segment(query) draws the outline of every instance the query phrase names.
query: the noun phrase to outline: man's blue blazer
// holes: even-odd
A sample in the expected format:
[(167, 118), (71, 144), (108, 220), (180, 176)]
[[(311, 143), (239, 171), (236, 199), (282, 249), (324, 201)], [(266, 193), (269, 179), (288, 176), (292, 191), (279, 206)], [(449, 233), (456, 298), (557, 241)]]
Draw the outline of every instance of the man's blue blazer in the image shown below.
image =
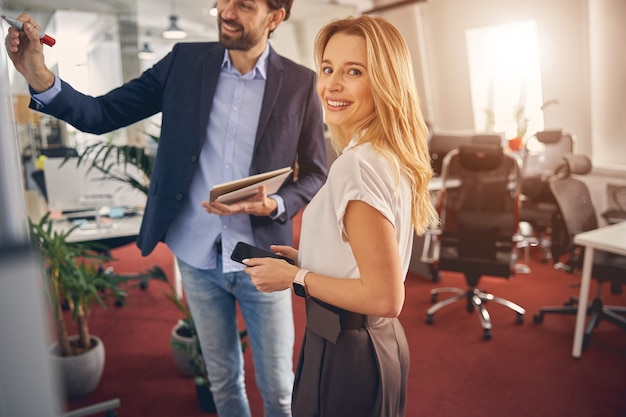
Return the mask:
[[(137, 241), (143, 255), (148, 255), (164, 236), (188, 195), (192, 179), (197, 170), (200, 152), (205, 140), (212, 101), (225, 51), (224, 47), (218, 43), (180, 43), (165, 57), (138, 77), (102, 96), (93, 97), (82, 94), (63, 81), (62, 90), (51, 103), (38, 110), (68, 122), (79, 130), (91, 133), (102, 134), (132, 124), (162, 111), (162, 121), (156, 160), (150, 180), (149, 193), (140, 232)], [(256, 246), (267, 247), (271, 244), (292, 244), (292, 217), (307, 204), (324, 182), (327, 174), (326, 146), (321, 105), (315, 91), (316, 77), (313, 71), (280, 56), (271, 48), (268, 60), (267, 78), (250, 171), (251, 175), (288, 166), (297, 167), (297, 180), (290, 178), (278, 192), (285, 202), (287, 217), (281, 220), (273, 220), (268, 217), (251, 216)], [(30, 108), (37, 108), (32, 100)]]

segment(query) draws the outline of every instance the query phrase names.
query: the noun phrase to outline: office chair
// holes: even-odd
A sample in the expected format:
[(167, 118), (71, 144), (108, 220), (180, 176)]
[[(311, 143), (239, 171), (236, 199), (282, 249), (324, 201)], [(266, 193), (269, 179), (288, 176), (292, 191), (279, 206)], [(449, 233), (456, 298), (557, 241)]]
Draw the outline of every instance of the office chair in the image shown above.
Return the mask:
[(477, 144), (493, 144), (501, 146), (504, 146), (506, 141), (501, 134), (493, 133), (483, 133), (474, 135), (470, 139), (470, 143)]
[(611, 203), (607, 209), (602, 214), (602, 216), (608, 224), (614, 224), (622, 221), (626, 221), (626, 186), (607, 185), (607, 189), (611, 198)]
[[(468, 314), (477, 311), (483, 330), (483, 339), (491, 339), (491, 319), (484, 302), (493, 301), (516, 311), (517, 324), (522, 324), (525, 310), (517, 304), (478, 288), (479, 279), (485, 275), (509, 278), (515, 271), (517, 249), (515, 239), (518, 222), (521, 179), (519, 158), (514, 155), (504, 153), (502, 146), (493, 144), (468, 144), (448, 153), (444, 159), (442, 170), (444, 188), (441, 193), (438, 205), (440, 216), (440, 228), (428, 232), (434, 237), (432, 252), (435, 271), (452, 271), (464, 273), (468, 289), (450, 287), (438, 288), (431, 290), (431, 301), (435, 303), (427, 312), (426, 323), (433, 324), (434, 314), (440, 309), (457, 301), (466, 300)], [(439, 293), (454, 293), (451, 297), (437, 302)]]
[[(582, 267), (584, 248), (574, 244), (573, 239), (576, 234), (598, 228), (597, 216), (587, 184), (572, 175), (584, 175), (591, 171), (591, 161), (584, 155), (569, 154), (564, 157), (566, 164), (559, 174), (550, 180), (550, 187), (558, 206), (558, 211), (553, 218), (553, 250), (554, 262), (569, 272), (578, 272)], [(626, 306), (605, 306), (602, 300), (602, 288), (604, 283), (610, 283), (611, 293), (618, 294), (622, 293), (622, 286), (626, 284), (626, 257), (596, 250), (594, 254), (592, 277), (598, 284), (596, 296), (586, 308), (589, 319), (583, 340), (583, 349), (587, 348), (593, 330), (604, 319), (626, 330)], [(575, 297), (572, 297), (561, 306), (542, 307), (534, 317), (534, 323), (542, 323), (545, 314), (563, 314), (576, 315), (579, 300)]]
[(537, 244), (543, 251), (545, 263), (552, 257), (550, 250), (551, 242), (549, 237), (552, 218), (557, 209), (556, 205), (548, 184), (549, 179), (563, 164), (562, 155), (573, 152), (574, 142), (574, 136), (560, 130), (539, 131), (527, 141), (522, 151), (522, 202), (520, 220), (525, 223), (525, 227), (531, 226), (533, 238), (537, 240)]
[(475, 134), (471, 133), (453, 133), (433, 132), (429, 139), (429, 148), (431, 163), (435, 176), (441, 176), (443, 160), (447, 153), (458, 148), (462, 145), (471, 143), (482, 144), (502, 144), (504, 140), (502, 135), (494, 133), (481, 133)]
[(471, 136), (451, 133), (447, 133), (433, 132), (430, 138), (429, 145), (429, 150), (434, 176), (440, 176), (442, 172), (442, 168), (443, 160), (449, 151), (456, 149), (463, 144), (469, 143)]

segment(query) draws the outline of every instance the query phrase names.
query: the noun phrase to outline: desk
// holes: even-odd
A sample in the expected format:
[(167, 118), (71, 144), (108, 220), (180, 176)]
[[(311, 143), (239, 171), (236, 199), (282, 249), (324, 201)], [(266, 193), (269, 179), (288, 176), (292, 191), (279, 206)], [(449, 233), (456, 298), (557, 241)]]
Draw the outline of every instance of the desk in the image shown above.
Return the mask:
[[(127, 238), (131, 239), (138, 235), (143, 217), (142, 215), (131, 215), (122, 217), (118, 219), (114, 219), (109, 223), (103, 224), (102, 227), (98, 227), (92, 222), (87, 224), (88, 227), (78, 227), (69, 235), (67, 240), (70, 242), (80, 242), (95, 241), (99, 242), (123, 238)], [(66, 219), (61, 219), (53, 221), (53, 228), (59, 232), (67, 231), (74, 224)]]
[[(443, 190), (444, 183), (443, 181), (443, 177), (439, 176), (431, 178), (429, 182), (428, 187), (429, 191), (434, 192)], [(457, 178), (449, 178), (446, 182), (446, 188), (453, 188), (461, 186), (461, 180)]]
[(616, 224), (577, 234), (574, 238), (574, 243), (585, 247), (580, 290), (572, 352), (573, 358), (580, 358), (582, 351), (582, 346), (588, 298), (594, 254), (596, 249), (621, 255), (626, 256), (626, 221)]

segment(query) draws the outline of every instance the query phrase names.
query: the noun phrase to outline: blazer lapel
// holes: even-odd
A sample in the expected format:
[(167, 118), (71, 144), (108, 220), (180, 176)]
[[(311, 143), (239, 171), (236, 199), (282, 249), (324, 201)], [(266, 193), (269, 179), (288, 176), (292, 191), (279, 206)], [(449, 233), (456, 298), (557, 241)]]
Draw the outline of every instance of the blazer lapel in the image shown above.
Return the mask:
[(201, 94), (197, 120), (199, 124), (198, 149), (202, 147), (207, 130), (214, 97), (225, 50), (219, 43), (213, 43), (209, 49), (208, 53), (202, 57), (203, 76), (200, 87)]
[(267, 77), (262, 104), (261, 110), (255, 141), (255, 150), (258, 146), (258, 144), (266, 128), (270, 117), (276, 104), (283, 81), (284, 70), (280, 56), (270, 47), (270, 51), (268, 59), (268, 64)]

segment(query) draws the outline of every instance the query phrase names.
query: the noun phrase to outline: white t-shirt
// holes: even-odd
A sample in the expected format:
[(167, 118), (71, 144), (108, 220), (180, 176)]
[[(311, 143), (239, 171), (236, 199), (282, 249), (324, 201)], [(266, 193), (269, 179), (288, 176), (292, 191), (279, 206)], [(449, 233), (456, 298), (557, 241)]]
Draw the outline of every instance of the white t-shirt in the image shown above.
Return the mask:
[(323, 275), (339, 278), (358, 278), (360, 273), (348, 242), (343, 220), (346, 208), (350, 201), (362, 201), (376, 209), (386, 217), (394, 227), (405, 277), (408, 271), (411, 255), (414, 231), (411, 221), (411, 195), (409, 183), (402, 173), (399, 182), (395, 171), (389, 160), (378, 152), (368, 143), (355, 146), (351, 141), (339, 157), (332, 164), (326, 182), (310, 202), (304, 211), (299, 246), (299, 262), (301, 267)]

